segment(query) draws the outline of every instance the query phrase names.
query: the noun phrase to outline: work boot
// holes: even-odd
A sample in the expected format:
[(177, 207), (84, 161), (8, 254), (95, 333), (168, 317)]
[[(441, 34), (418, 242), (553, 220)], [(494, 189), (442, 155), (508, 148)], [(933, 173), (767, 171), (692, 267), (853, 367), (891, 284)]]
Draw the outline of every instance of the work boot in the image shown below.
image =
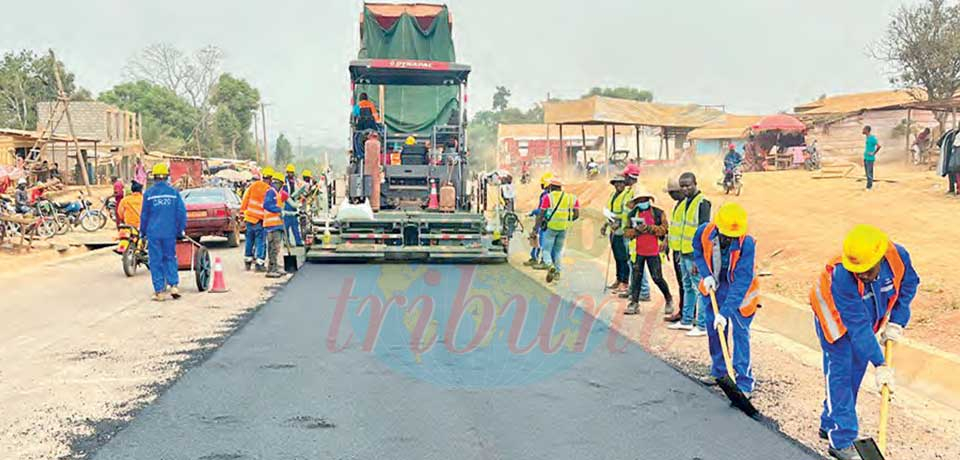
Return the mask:
[(848, 447), (843, 449), (836, 449), (832, 446), (828, 449), (828, 453), (833, 457), (837, 459), (844, 460), (862, 460), (862, 458), (853, 446)]
[(718, 379), (715, 377), (711, 375), (706, 375), (708, 376), (701, 377), (698, 379), (701, 384), (708, 386), (714, 386), (718, 385)]
[(152, 301), (161, 302), (165, 301), (166, 297), (164, 293), (162, 292), (157, 292), (156, 294), (155, 292), (151, 298)]
[(635, 315), (639, 313), (639, 305), (636, 301), (631, 301), (628, 305), (626, 309), (624, 314), (627, 315)]
[(250, 271), (253, 265), (253, 260), (244, 260), (244, 266), (246, 271)]
[(284, 273), (279, 271), (271, 271), (266, 274), (267, 279), (268, 278), (280, 278), (284, 276)]
[(827, 431), (822, 428), (818, 428), (818, 435), (821, 439), (825, 440), (829, 440), (829, 435)]
[(169, 292), (172, 298), (176, 300), (180, 298), (181, 296), (180, 294), (177, 286), (171, 286), (169, 290)]
[(555, 266), (551, 266), (553, 267), (550, 267), (546, 276), (546, 280), (549, 284), (550, 283), (559, 279), (560, 275), (559, 271)]
[(255, 272), (266, 272), (266, 267), (264, 263), (261, 263), (259, 262), (255, 264)]

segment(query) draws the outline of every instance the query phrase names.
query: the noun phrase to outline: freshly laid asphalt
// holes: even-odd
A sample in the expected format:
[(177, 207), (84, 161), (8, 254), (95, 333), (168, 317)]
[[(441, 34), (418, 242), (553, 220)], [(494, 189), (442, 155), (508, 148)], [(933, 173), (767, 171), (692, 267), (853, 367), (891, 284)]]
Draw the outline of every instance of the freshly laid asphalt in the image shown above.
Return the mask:
[[(542, 459), (783, 460), (819, 458), (788, 439), (731, 408), (726, 400), (630, 343), (621, 353), (607, 347), (608, 336), (623, 346), (624, 341), (597, 321), (589, 337), (597, 345), (579, 353), (563, 349), (553, 354), (503, 352), (507, 334), (491, 334), (491, 341), (461, 354), (444, 352), (443, 340), (417, 362), (388, 337), (396, 324), (386, 324), (384, 337), (371, 348), (364, 349), (364, 331), (357, 329), (358, 308), (351, 307), (338, 317), (335, 296), (348, 278), (360, 276), (367, 267), (307, 265), (236, 334), (199, 366), (192, 368), (113, 439), (93, 453), (96, 460), (373, 459)], [(495, 287), (506, 293), (535, 298), (545, 292), (507, 265), (480, 268), (512, 281)], [(455, 295), (456, 283), (442, 283), (427, 288), (416, 283), (403, 292), (408, 300), (424, 293), (439, 299), (434, 316), (443, 319), (443, 300)], [(379, 290), (376, 276), (354, 283), (353, 296), (363, 296)], [(354, 337), (349, 347), (331, 351), (343, 345), (352, 331)], [(339, 320), (336, 332), (331, 342), (331, 322)], [(530, 308), (532, 315), (543, 315), (544, 308)], [(527, 322), (536, 325), (539, 319), (528, 315)]]

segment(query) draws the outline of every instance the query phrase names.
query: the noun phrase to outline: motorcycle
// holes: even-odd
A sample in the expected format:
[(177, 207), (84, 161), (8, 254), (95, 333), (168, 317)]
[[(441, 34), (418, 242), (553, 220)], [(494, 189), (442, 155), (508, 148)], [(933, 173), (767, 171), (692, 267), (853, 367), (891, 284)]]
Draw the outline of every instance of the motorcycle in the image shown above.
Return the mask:
[(586, 171), (587, 179), (592, 180), (596, 179), (599, 175), (599, 166), (595, 164), (588, 164)]
[(120, 236), (118, 246), (114, 251), (122, 256), (122, 267), (125, 275), (128, 277), (134, 276), (139, 266), (144, 266), (149, 268), (149, 262), (147, 252), (147, 242), (139, 237), (139, 232), (137, 228), (126, 225), (120, 225)]
[(91, 201), (85, 199), (82, 192), (78, 195), (80, 200), (62, 204), (55, 204), (58, 208), (58, 213), (63, 215), (70, 226), (74, 227), (78, 225), (88, 232), (94, 232), (104, 227), (107, 221), (107, 217), (101, 210), (92, 209), (92, 205)]
[(526, 184), (530, 183), (531, 177), (529, 171), (523, 171), (520, 178), (520, 183), (522, 184)]
[(804, 168), (809, 171), (813, 171), (821, 169), (821, 155), (816, 147), (809, 147), (804, 150)]
[(734, 192), (737, 197), (741, 194), (742, 186), (742, 177), (743, 175), (741, 166), (737, 166), (731, 171), (729, 170), (725, 171), (723, 182), (724, 193), (727, 194)]

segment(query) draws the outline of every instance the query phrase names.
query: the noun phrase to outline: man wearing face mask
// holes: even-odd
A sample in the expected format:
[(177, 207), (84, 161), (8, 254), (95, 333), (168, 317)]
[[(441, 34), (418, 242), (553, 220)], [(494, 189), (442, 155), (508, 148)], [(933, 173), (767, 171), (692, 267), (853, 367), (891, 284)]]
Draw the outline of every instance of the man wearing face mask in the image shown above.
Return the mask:
[(636, 197), (629, 203), (632, 208), (624, 220), (626, 229), (623, 237), (630, 239), (630, 255), (633, 262), (630, 295), (630, 302), (625, 312), (628, 316), (638, 313), (641, 286), (639, 279), (646, 269), (664, 297), (665, 303), (665, 312), (673, 312), (673, 299), (668, 285), (662, 275), (660, 252), (660, 239), (667, 235), (669, 226), (664, 212), (659, 208), (653, 206), (653, 195), (640, 189), (635, 193)]
[(750, 327), (759, 304), (759, 284), (755, 270), (756, 243), (752, 236), (747, 235), (747, 216), (745, 210), (737, 203), (726, 203), (719, 209), (713, 222), (701, 226), (697, 231), (693, 242), (695, 262), (702, 277), (698, 287), (702, 295), (701, 304), (708, 305), (712, 302), (709, 294), (714, 293), (720, 314), (716, 315), (711, 307), (705, 307), (709, 348), (712, 361), (711, 376), (717, 380), (727, 374), (718, 331), (722, 331), (733, 351), (732, 362), (738, 387), (748, 398), (754, 389), (750, 349)]
[(827, 389), (820, 422), (819, 436), (830, 443), (829, 452), (833, 457), (844, 460), (860, 458), (853, 445), (859, 430), (856, 409), (857, 394), (868, 364), (874, 364), (878, 390), (885, 385), (892, 390), (893, 369), (887, 366), (881, 343), (900, 341), (911, 314), (911, 304), (917, 292), (919, 279), (906, 249), (892, 242), (884, 232), (874, 226), (858, 225), (844, 238), (842, 255), (829, 263), (810, 293), (810, 302), (816, 318), (814, 322), (823, 353), (823, 365)]

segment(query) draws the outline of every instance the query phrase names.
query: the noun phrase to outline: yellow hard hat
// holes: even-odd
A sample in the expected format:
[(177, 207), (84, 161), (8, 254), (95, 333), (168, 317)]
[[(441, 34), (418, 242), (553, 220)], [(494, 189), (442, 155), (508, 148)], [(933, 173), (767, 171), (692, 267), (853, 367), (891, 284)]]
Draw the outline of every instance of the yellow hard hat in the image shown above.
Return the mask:
[(747, 230), (747, 214), (743, 207), (736, 203), (725, 203), (718, 211), (715, 217), (714, 222), (722, 235), (734, 238), (738, 238), (746, 234)]
[(284, 181), (285, 177), (283, 173), (278, 171), (274, 171), (272, 176), (274, 180), (280, 181)]
[(853, 273), (863, 273), (869, 271), (881, 261), (888, 249), (889, 241), (888, 235), (878, 228), (868, 225), (856, 225), (846, 236), (843, 243), (842, 263), (847, 270)]
[(312, 171), (308, 169), (305, 169), (302, 173), (302, 177), (312, 178)]
[(261, 172), (261, 177), (265, 179), (270, 178), (272, 178), (274, 174), (274, 169), (269, 166), (265, 166)]
[(550, 172), (547, 172), (542, 175), (540, 179), (541, 186), (545, 187), (549, 185), (550, 181), (554, 176), (554, 174)]
[(152, 168), (151, 174), (154, 176), (169, 176), (169, 169), (166, 163), (161, 162), (155, 164)]
[(405, 144), (408, 145), (412, 145), (416, 144), (416, 140), (413, 135), (406, 137)]
[(296, 172), (296, 169), (294, 165), (292, 164), (287, 164), (286, 168), (286, 172), (291, 173), (291, 172), (294, 173)]

